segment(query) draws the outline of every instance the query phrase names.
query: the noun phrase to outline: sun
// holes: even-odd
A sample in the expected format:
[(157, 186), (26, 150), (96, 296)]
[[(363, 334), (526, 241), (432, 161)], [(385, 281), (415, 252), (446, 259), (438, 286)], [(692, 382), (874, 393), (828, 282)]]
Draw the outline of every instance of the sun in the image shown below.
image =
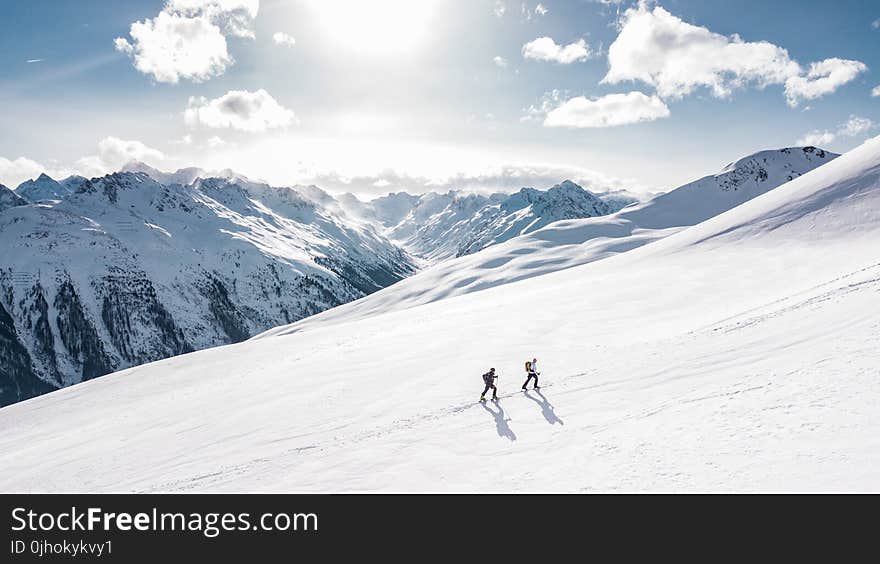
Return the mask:
[(379, 55), (401, 54), (409, 52), (416, 47), (429, 31), (429, 24), (434, 11), (435, 0), (313, 0), (310, 4), (321, 26), (329, 35), (332, 42), (338, 46), (364, 54)]

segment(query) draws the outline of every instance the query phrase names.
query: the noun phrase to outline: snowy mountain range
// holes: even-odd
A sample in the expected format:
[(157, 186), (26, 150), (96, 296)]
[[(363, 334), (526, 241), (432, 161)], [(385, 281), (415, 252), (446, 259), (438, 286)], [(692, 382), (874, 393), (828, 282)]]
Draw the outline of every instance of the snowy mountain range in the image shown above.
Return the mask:
[(355, 319), (411, 307), (490, 288), (607, 258), (664, 238), (738, 206), (840, 156), (811, 146), (758, 152), (726, 166), (718, 173), (704, 177), (641, 203), (631, 205), (615, 213), (599, 217), (558, 221), (524, 235), (485, 249), (478, 253), (442, 262), (421, 271), (416, 275), (366, 298), (317, 315), (289, 328), (281, 327), (270, 330), (268, 334), (298, 331), (310, 326)]
[(500, 193), (485, 195), (451, 191), (443, 194), (433, 193), (418, 195), (395, 193), (366, 202), (359, 201), (352, 193), (340, 196), (340, 203), (350, 214), (382, 225), (387, 236), (414, 255), (433, 263), (446, 259), (471, 254), (493, 245), (533, 231), (559, 220), (602, 216), (613, 212), (638, 200), (624, 194), (614, 193), (609, 202), (569, 180), (543, 191), (525, 187), (513, 194)]
[[(763, 155), (696, 182), (614, 220), (623, 238), (637, 236), (636, 218), (653, 231), (719, 211), (718, 215), (608, 258), (432, 303), (322, 323), (301, 322), (298, 331), (286, 331), (125, 370), (0, 410), (0, 477), (1, 491), (334, 491), (867, 491), (880, 484), (880, 424), (876, 407), (880, 392), (880, 326), (876, 306), (880, 288), (880, 141), (879, 137), (770, 191), (760, 188), (797, 171), (779, 163), (814, 163), (832, 156), (799, 149)], [(523, 360), (536, 356), (541, 364), (541, 390), (521, 391)], [(493, 365), (497, 369), (500, 401), (480, 404), (481, 374)], [(564, 241), (556, 223), (542, 230), (547, 246)], [(39, 208), (28, 206), (3, 212), (4, 226), (22, 212)], [(423, 284), (410, 292), (431, 292), (435, 279), (415, 275)], [(113, 189), (98, 186), (81, 196), (96, 197)], [(463, 276), (481, 278), (478, 262)]]
[(47, 174), (43, 173), (36, 179), (29, 180), (19, 185), (16, 189), (16, 193), (29, 202), (37, 202), (53, 200), (60, 200), (74, 193), (79, 186), (84, 183), (87, 179), (81, 176), (75, 175), (65, 178), (59, 182), (51, 178)]
[[(415, 266), (410, 256), (365, 224), (333, 214), (293, 190), (219, 179), (197, 179), (189, 185), (159, 183), (144, 173), (124, 172), (84, 181), (76, 192), (54, 202), (8, 207), (0, 216), (3, 256), (0, 266), (0, 332), (6, 335), (2, 368), (2, 396), (4, 404), (27, 397), (44, 382), (59, 388), (124, 368), (199, 349), (240, 341), (283, 320), (291, 322), (368, 294), (412, 274)], [(44, 177), (24, 188), (50, 184)]]
[(425, 262), (393, 239), (401, 237), (409, 247), (435, 259), (455, 249), (469, 252), (564, 217), (589, 217), (611, 209), (593, 194), (569, 182), (543, 191), (528, 188), (513, 195), (487, 197), (458, 194), (400, 195), (409, 205), (394, 216), (392, 200), (366, 203), (347, 197), (337, 199), (314, 186), (273, 187), (227, 170), (211, 174), (195, 167), (166, 173), (134, 161), (118, 173), (89, 180), (74, 176), (59, 182), (44, 174), (12, 190), (0, 190), (0, 236), (4, 243), (0, 277), (0, 405), (136, 365), (200, 349), (237, 342), (281, 324), (290, 323), (375, 292), (411, 275)]

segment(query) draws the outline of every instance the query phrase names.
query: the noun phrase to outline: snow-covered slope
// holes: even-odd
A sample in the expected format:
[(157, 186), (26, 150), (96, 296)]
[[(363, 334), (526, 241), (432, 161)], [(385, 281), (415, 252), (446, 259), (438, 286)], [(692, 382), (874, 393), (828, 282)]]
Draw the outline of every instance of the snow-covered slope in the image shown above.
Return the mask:
[(17, 206), (26, 205), (28, 202), (21, 197), (12, 190), (1, 184), (0, 185), (0, 212), (6, 209)]
[(58, 182), (43, 172), (37, 179), (25, 181), (16, 188), (16, 193), (30, 202), (38, 202), (50, 200), (59, 200), (64, 198), (75, 192), (87, 179), (81, 176), (75, 175), (66, 178)]
[(431, 192), (416, 196), (405, 193), (393, 193), (364, 203), (351, 194), (343, 195), (339, 200), (342, 207), (351, 213), (385, 227), (387, 236), (415, 255), (432, 262), (473, 253), (523, 234), (532, 232), (558, 220), (600, 216), (611, 213), (630, 200), (619, 197), (613, 199), (613, 206), (587, 190), (570, 181), (565, 181), (544, 191), (526, 187), (513, 194), (499, 194), (485, 195), (452, 191), (443, 194)]
[[(876, 139), (826, 165), (720, 215), (657, 242), (605, 260), (410, 309), (199, 352), (117, 373), (0, 410), (0, 491), (235, 490), (239, 491), (740, 490), (876, 490), (880, 484), (880, 378), (880, 324), (876, 308), (880, 292), (880, 139)], [(479, 405), (480, 376), (491, 365), (500, 371), (501, 402)], [(519, 393), (523, 360), (536, 354), (542, 365), (541, 392)]]
[[(212, 346), (240, 341), (286, 320), (291, 322), (376, 291), (412, 273), (414, 264), (407, 254), (376, 232), (372, 226), (327, 212), (291, 189), (219, 179), (197, 179), (192, 185), (162, 184), (143, 173), (128, 172), (92, 179), (58, 203), (11, 207), (0, 214), (0, 239), (4, 243), (0, 264), (0, 303), (27, 354), (16, 354), (18, 371), (31, 370), (52, 386), (66, 386), (122, 368)], [(5, 403), (23, 398), (11, 387), (4, 387), (0, 399)]]
[(310, 318), (292, 328), (279, 327), (268, 332), (275, 334), (321, 324), (344, 321), (409, 307), (482, 290), (603, 259), (658, 240), (726, 211), (834, 159), (839, 155), (811, 147), (763, 151), (743, 158), (727, 166), (718, 174), (704, 177), (640, 204), (631, 205), (614, 214), (586, 219), (561, 221), (470, 255), (443, 262), (421, 271), (415, 276), (368, 297)]

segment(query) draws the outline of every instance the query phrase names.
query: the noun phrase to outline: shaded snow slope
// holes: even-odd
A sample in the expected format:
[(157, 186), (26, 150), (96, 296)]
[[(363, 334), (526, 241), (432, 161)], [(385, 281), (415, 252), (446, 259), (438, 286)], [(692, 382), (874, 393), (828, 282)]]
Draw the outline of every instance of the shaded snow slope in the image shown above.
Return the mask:
[(0, 212), (11, 207), (26, 205), (28, 202), (17, 194), (12, 190), (1, 184), (0, 185)]
[(58, 182), (44, 173), (36, 179), (25, 181), (16, 188), (16, 193), (30, 202), (38, 202), (50, 200), (60, 200), (74, 193), (78, 188), (82, 184), (87, 180), (84, 177), (75, 175), (66, 178)]
[(406, 308), (477, 291), (603, 259), (661, 239), (728, 210), (834, 159), (839, 155), (811, 147), (758, 152), (729, 165), (718, 174), (704, 177), (640, 204), (632, 205), (612, 215), (578, 220), (558, 221), (538, 230), (485, 249), (478, 253), (437, 264), (404, 281), (371, 296), (307, 319), (290, 329), (282, 327), (268, 331), (269, 335)]
[[(195, 353), (117, 373), (0, 410), (0, 489), (7, 491), (208, 491), (367, 491), (814, 490), (876, 490), (880, 484), (880, 378), (880, 326), (876, 306), (880, 293), (880, 140), (876, 139), (824, 166), (705, 222), (650, 245), (601, 261), (414, 308)], [(523, 360), (535, 354), (542, 361), (541, 392), (519, 393)], [(500, 370), (500, 403), (477, 404), (481, 375), (490, 365)]]

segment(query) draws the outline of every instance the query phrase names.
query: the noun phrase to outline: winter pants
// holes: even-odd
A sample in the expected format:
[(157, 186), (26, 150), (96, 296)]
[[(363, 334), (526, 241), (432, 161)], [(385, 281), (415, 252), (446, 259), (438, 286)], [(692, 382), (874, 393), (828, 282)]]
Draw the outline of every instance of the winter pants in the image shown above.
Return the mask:
[(493, 399), (497, 398), (497, 389), (495, 385), (490, 383), (486, 384), (486, 385), (481, 397), (485, 397), (486, 393), (491, 389), (493, 392)]
[(535, 383), (534, 385), (537, 389), (538, 385), (538, 376), (537, 374), (533, 372), (529, 372), (528, 375), (527, 379), (523, 385), (523, 389), (525, 389), (532, 378), (535, 378)]

